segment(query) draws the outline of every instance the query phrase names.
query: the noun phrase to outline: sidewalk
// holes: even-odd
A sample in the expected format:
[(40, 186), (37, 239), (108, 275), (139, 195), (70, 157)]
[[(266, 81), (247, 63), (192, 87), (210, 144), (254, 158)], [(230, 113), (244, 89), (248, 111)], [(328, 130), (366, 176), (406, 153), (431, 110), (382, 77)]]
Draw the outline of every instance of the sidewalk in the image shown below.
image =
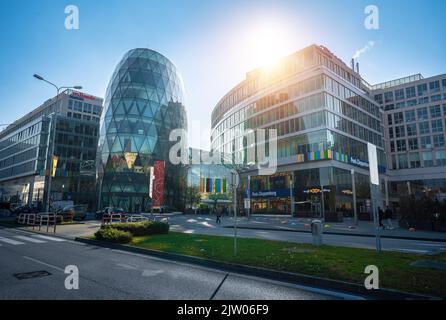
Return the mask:
[[(304, 218), (276, 217), (264, 217), (254, 216), (250, 218), (242, 217), (237, 219), (237, 227), (243, 229), (252, 229), (278, 231), (305, 232), (311, 232), (311, 221), (314, 219)], [(324, 224), (324, 233), (328, 234), (371, 237), (375, 237), (375, 227), (373, 221), (359, 221), (357, 226), (354, 225), (353, 218), (344, 218), (344, 222), (338, 223), (332, 223), (328, 222)], [(446, 232), (422, 231), (411, 231), (399, 227), (397, 219), (392, 221), (394, 230), (380, 230), (380, 233), (383, 238), (390, 238), (416, 240), (435, 241), (446, 242)], [(231, 223), (224, 226), (225, 228), (233, 228), (233, 218), (231, 218)]]

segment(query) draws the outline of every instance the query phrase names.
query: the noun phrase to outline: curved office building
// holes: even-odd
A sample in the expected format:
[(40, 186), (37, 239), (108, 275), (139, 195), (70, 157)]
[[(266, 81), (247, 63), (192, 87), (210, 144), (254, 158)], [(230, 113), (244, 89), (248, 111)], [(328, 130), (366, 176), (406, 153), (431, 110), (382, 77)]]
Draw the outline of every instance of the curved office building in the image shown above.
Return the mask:
[[(385, 161), (380, 108), (368, 94), (366, 85), (357, 71), (349, 67), (324, 47), (313, 45), (280, 60), (277, 65), (258, 69), (248, 73), (245, 80), (223, 97), (212, 112), (212, 130), (211, 145), (213, 150), (226, 154), (237, 152), (246, 154), (246, 142), (238, 133), (251, 129), (255, 130), (259, 128), (277, 130), (277, 159), (278, 165), (276, 175), (262, 176), (247, 172), (241, 189), (247, 190), (247, 174), (251, 179), (250, 189), (251, 213), (282, 214), (293, 214), (299, 216), (320, 216), (326, 218), (353, 215), (353, 197), (352, 170), (355, 181), (357, 212), (367, 214), (370, 210), (370, 198), (367, 142), (377, 145), (381, 173), (385, 172)], [(239, 198), (241, 206), (247, 195), (245, 191)]]
[[(99, 143), (98, 168), (100, 195), (100, 207), (114, 206), (123, 208), (126, 212), (149, 212), (152, 204), (152, 200), (156, 192), (161, 202), (153, 205), (163, 206), (181, 207), (181, 190), (185, 183), (181, 167), (170, 165), (168, 159), (170, 147), (169, 134), (171, 130), (179, 128), (188, 129), (184, 101), (184, 92), (182, 80), (175, 66), (165, 57), (159, 53), (148, 49), (134, 49), (127, 52), (116, 68), (107, 90)], [(155, 170), (158, 182), (154, 183), (153, 176)], [(159, 188), (155, 188), (156, 183)]]

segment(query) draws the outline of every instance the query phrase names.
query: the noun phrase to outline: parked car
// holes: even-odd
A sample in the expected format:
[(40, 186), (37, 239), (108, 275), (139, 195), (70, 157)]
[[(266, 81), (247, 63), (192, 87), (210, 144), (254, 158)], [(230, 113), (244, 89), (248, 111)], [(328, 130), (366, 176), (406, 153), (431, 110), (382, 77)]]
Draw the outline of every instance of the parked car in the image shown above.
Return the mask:
[(57, 213), (59, 214), (57, 215), (61, 215), (65, 221), (70, 220), (85, 220), (86, 216), (86, 206), (84, 205), (70, 205), (65, 207)]
[(27, 205), (23, 205), (16, 207), (13, 211), (13, 213), (17, 214), (28, 213), (38, 213), (38, 208), (36, 207), (31, 206)]
[(111, 216), (113, 214), (125, 214), (124, 210), (122, 208), (112, 207), (107, 207), (100, 211), (97, 211), (96, 214), (96, 219), (101, 220), (104, 216), (107, 217)]

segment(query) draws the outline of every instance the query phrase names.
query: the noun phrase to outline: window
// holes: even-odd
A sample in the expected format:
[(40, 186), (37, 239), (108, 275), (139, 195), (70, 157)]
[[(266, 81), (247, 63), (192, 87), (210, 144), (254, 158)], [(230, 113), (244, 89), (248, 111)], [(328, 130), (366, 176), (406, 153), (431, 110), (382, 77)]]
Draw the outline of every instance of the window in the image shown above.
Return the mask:
[(420, 144), (422, 149), (428, 149), (432, 148), (431, 139), (431, 137), (429, 136), (423, 136), (425, 137), (420, 137)]
[(416, 138), (411, 138), (407, 140), (409, 141), (408, 142), (409, 150), (417, 150), (418, 148), (418, 139)]
[(381, 94), (377, 94), (379, 95), (375, 95), (374, 99), (377, 103), (382, 104), (383, 102), (383, 95)]
[(396, 90), (395, 93), (395, 100), (398, 101), (403, 100), (404, 98), (404, 90), (402, 89), (398, 89), (400, 90)]
[(404, 121), (403, 113), (401, 112), (399, 112), (394, 114), (394, 123), (397, 124), (403, 123)]
[(443, 130), (443, 123), (441, 119), (437, 119), (439, 120), (434, 120), (431, 122), (432, 128), (432, 132), (442, 132)]
[(400, 138), (405, 137), (405, 127), (403, 126), (396, 126), (395, 128), (395, 132), (396, 138)]
[(413, 136), (417, 135), (417, 128), (416, 124), (408, 124), (407, 127), (407, 135), (409, 136)]
[(386, 104), (384, 110), (387, 111), (394, 110), (394, 106), (395, 108), (394, 104), (388, 104), (387, 106)]
[(420, 105), (429, 103), (429, 97), (422, 97), (424, 98), (420, 98), (418, 102), (419, 105), (420, 103)]
[(431, 101), (434, 102), (442, 100), (442, 98), (441, 94), (437, 94), (439, 95), (435, 95), (431, 96)]
[(427, 108), (421, 108), (417, 110), (418, 120), (423, 120), (428, 119), (428, 112)]
[(422, 122), (418, 124), (419, 128), (419, 134), (425, 134), (430, 133), (429, 124), (429, 122), (427, 121), (423, 122)]
[(73, 107), (74, 111), (82, 112), (82, 102), (78, 101), (74, 101), (74, 105)]
[(406, 140), (397, 140), (397, 150), (398, 152), (405, 151), (406, 151)]
[(389, 138), (392, 139), (394, 138), (394, 132), (393, 127), (390, 127), (389, 130)]
[(385, 103), (393, 102), (394, 100), (393, 90), (392, 92), (388, 92), (384, 93), (384, 99)]
[(387, 116), (388, 120), (388, 125), (392, 125), (393, 123), (392, 118), (392, 114), (388, 114), (388, 118)]
[(410, 167), (413, 168), (417, 168), (421, 167), (421, 163), (419, 153), (410, 153), (409, 155), (409, 159)]
[(421, 84), (417, 86), (418, 92), (418, 96), (422, 96), (427, 94), (427, 84)]
[(416, 121), (415, 114), (415, 110), (410, 110), (405, 112), (406, 122), (412, 122)]
[(446, 90), (446, 79), (443, 79), (442, 82), (443, 90)]
[(446, 165), (446, 150), (438, 150), (440, 151), (436, 151), (436, 158), (437, 164), (438, 166), (442, 166)]
[(68, 109), (72, 110), (73, 108), (73, 100), (70, 99), (68, 105)]
[(406, 104), (408, 107), (417, 105), (417, 100), (410, 100), (406, 102)]
[(398, 159), (399, 169), (404, 169), (408, 168), (407, 156), (404, 154), (400, 154), (399, 156), (398, 154)]
[(441, 117), (441, 110), (440, 105), (434, 105), (436, 106), (431, 106), (430, 109), (430, 114), (431, 118), (436, 118)]
[(443, 135), (434, 135), (433, 137), (434, 143), (434, 147), (443, 147), (445, 144), (445, 140)]
[(440, 90), (440, 82), (438, 81), (433, 81), (435, 82), (430, 82), (429, 84), (430, 92), (432, 93), (439, 92)]
[(407, 88), (406, 89), (406, 97), (407, 99), (415, 97), (416, 95), (415, 87), (409, 87)]
[(432, 167), (433, 165), (433, 156), (432, 152), (423, 152), (422, 155), (424, 167)]
[(406, 103), (404, 102), (398, 102), (397, 104), (396, 102), (395, 108), (398, 109), (404, 108), (406, 105)]
[(393, 140), (392, 142), (391, 140), (390, 145), (391, 152), (395, 152), (395, 144)]

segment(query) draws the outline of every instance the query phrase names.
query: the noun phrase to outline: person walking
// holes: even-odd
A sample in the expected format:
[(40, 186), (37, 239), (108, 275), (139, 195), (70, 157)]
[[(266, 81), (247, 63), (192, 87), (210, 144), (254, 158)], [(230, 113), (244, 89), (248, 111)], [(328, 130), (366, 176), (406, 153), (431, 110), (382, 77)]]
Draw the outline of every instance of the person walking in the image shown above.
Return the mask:
[(387, 218), (388, 229), (393, 229), (392, 218), (393, 213), (389, 206), (386, 206), (385, 215), (386, 220)]
[(222, 211), (221, 210), (217, 210), (216, 215), (216, 224), (220, 225), (221, 224), (221, 220), (220, 220), (222, 213)]
[(384, 224), (383, 223), (384, 213), (382, 209), (380, 208), (382, 207), (378, 207), (378, 213), (379, 227), (383, 227), (381, 228), (386, 229)]

